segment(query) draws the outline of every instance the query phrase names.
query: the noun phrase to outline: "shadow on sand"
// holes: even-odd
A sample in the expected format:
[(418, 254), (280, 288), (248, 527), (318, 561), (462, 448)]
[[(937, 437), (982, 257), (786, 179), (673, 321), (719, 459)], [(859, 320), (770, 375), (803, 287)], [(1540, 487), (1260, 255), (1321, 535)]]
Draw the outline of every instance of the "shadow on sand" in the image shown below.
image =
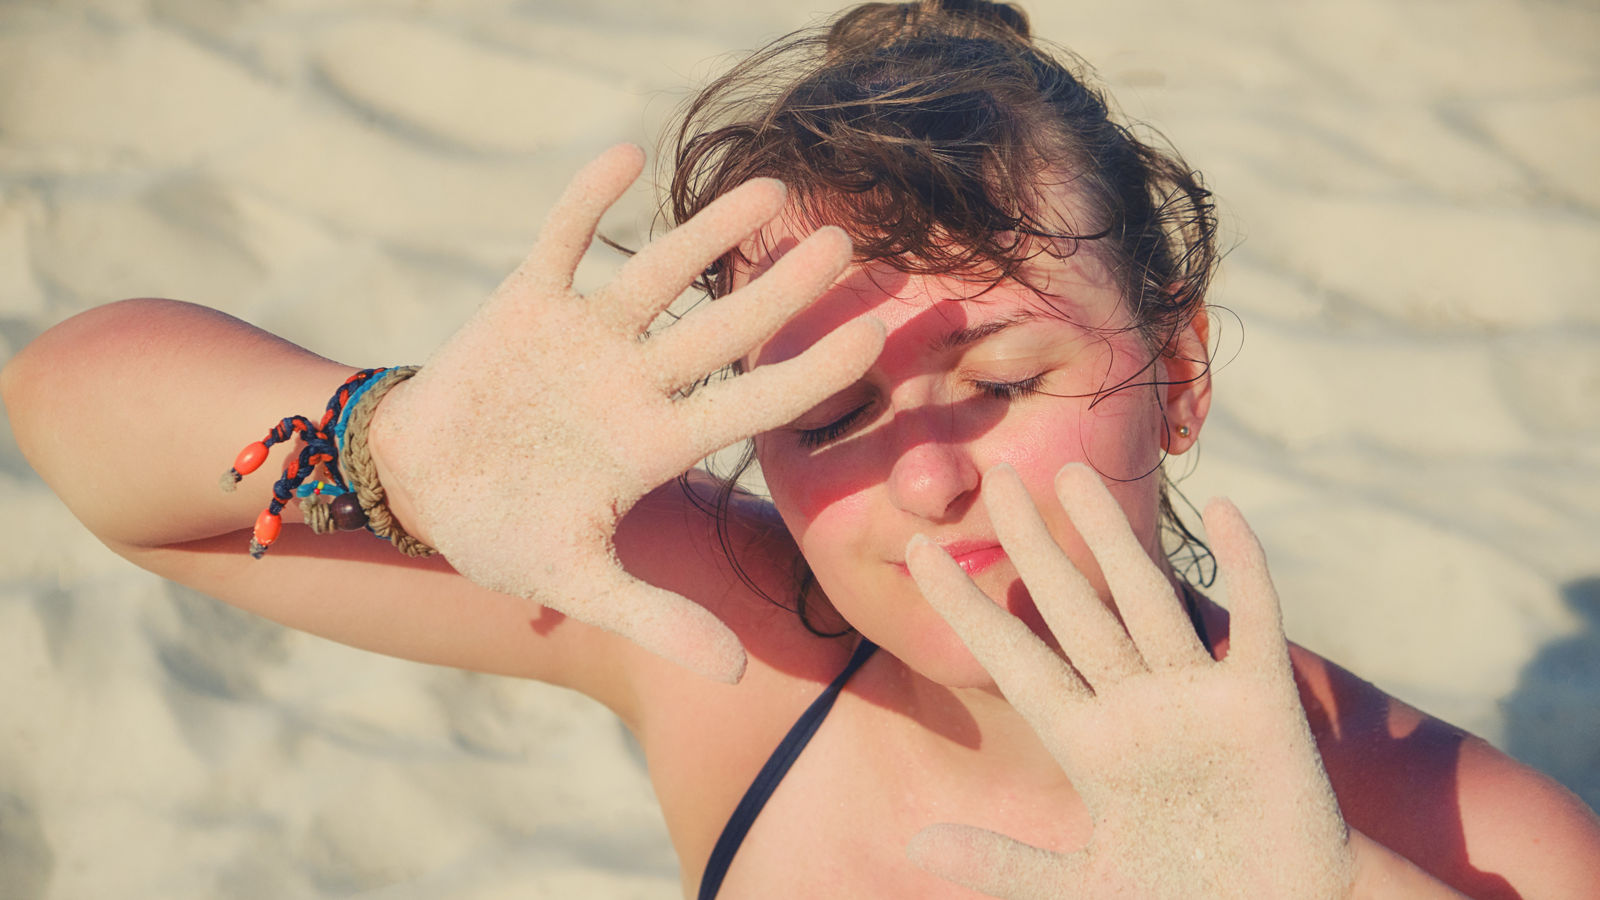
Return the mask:
[(1592, 808), (1600, 807), (1600, 707), (1594, 700), (1600, 693), (1600, 575), (1571, 581), (1561, 589), (1565, 599), (1584, 625), (1577, 633), (1546, 645), (1523, 669), (1517, 686), (1503, 701), (1505, 719), (1504, 748), (1514, 757), (1550, 775), (1578, 794)]

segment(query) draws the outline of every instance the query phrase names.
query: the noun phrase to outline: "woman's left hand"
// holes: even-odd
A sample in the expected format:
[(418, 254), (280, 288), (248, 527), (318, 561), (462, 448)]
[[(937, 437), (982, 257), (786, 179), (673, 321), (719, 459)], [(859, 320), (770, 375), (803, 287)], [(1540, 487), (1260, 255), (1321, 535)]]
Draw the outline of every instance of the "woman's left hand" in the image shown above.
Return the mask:
[(1275, 593), (1260, 546), (1236, 509), (1227, 501), (1212, 501), (1203, 517), (1230, 596), (1231, 640), (1227, 658), (1216, 662), (1204, 649), (1170, 584), (1135, 538), (1119, 506), (1091, 469), (1075, 464), (1062, 470), (1054, 486), (1066, 510), (1103, 570), (1116, 607), (1109, 608), (1053, 541), (1016, 473), (1003, 465), (986, 474), (982, 493), (998, 535), (1066, 657), (1065, 661), (1016, 618), (987, 598), (940, 548), (919, 536), (908, 547), (908, 565), (924, 595), (957, 631), (1009, 701), (1029, 722), (1079, 792), (1093, 820), (1093, 832), (1084, 850), (1060, 855), (967, 825), (934, 825), (915, 836), (908, 851), (918, 866), (984, 893), (1003, 898), (1108, 897), (1221, 897), (1328, 898), (1349, 896), (1354, 872), (1348, 832), (1316, 749), (1295, 687)]

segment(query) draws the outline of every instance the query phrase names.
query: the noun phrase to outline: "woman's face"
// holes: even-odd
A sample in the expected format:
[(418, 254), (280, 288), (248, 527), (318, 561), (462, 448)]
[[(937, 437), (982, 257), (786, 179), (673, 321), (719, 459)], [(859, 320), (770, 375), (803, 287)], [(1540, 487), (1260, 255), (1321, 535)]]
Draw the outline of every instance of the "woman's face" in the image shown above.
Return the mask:
[[(1161, 559), (1157, 530), (1158, 476), (1162, 449), (1186, 450), (1204, 415), (1205, 385), (1167, 386), (1197, 374), (1168, 371), (1184, 363), (1155, 355), (1131, 324), (1125, 303), (1104, 266), (1087, 250), (1062, 261), (1043, 255), (1026, 275), (1040, 293), (1010, 281), (988, 289), (956, 278), (909, 276), (882, 264), (859, 267), (752, 353), (746, 364), (758, 367), (794, 357), (833, 329), (856, 317), (875, 316), (888, 327), (884, 351), (862, 379), (790, 423), (756, 438), (757, 454), (773, 500), (832, 605), (858, 630), (927, 677), (953, 687), (992, 683), (951, 630), (923, 599), (903, 565), (906, 542), (920, 532), (945, 547), (982, 590), (1044, 635), (1042, 620), (999, 543), (979, 495), (985, 471), (1006, 462), (1019, 473), (1058, 542), (1104, 597), (1104, 579), (1052, 491), (1053, 477), (1068, 462), (1085, 462), (1102, 475), (1154, 559)], [(794, 239), (768, 231), (766, 245), (775, 248), (751, 273), (758, 276)], [(1189, 439), (1176, 436), (1179, 424), (1189, 425)]]

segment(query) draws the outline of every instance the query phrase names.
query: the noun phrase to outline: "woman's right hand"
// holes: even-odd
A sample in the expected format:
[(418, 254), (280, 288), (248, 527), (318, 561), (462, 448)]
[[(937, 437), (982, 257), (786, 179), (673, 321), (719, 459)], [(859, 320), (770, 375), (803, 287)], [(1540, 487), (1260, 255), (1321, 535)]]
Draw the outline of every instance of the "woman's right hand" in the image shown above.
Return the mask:
[(460, 573), (482, 586), (526, 598), (634, 641), (652, 652), (715, 679), (735, 682), (743, 672), (744, 652), (732, 632), (698, 603), (630, 577), (617, 562), (612, 540), (618, 521), (641, 497), (723, 446), (789, 421), (862, 375), (882, 347), (883, 332), (870, 321), (844, 326), (792, 360), (682, 394), (682, 390), (748, 351), (828, 288), (850, 260), (850, 242), (838, 228), (820, 228), (761, 277), (648, 338), (646, 328), (709, 264), (756, 232), (784, 208), (785, 191), (779, 182), (762, 178), (740, 186), (627, 261), (613, 282), (585, 297), (573, 290), (573, 276), (603, 214), (638, 176), (644, 161), (640, 149), (626, 145), (612, 148), (579, 172), (555, 206), (529, 256), (414, 378), (396, 387), (380, 405), (370, 434), (386, 487), (411, 517), (405, 525), (440, 551)]

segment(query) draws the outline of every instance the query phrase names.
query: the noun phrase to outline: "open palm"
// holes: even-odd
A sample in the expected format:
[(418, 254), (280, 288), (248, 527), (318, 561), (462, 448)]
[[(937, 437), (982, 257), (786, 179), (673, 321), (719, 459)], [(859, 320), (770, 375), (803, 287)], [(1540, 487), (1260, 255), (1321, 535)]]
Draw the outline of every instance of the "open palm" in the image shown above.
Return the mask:
[(621, 145), (582, 169), (553, 209), (530, 256), (416, 375), (386, 398), (373, 427), (389, 468), (411, 499), (424, 532), (459, 572), (483, 586), (524, 597), (630, 638), (653, 652), (715, 678), (736, 681), (745, 661), (734, 634), (699, 605), (630, 577), (617, 562), (612, 540), (618, 521), (643, 495), (727, 444), (788, 421), (860, 376), (882, 345), (882, 331), (869, 322), (843, 328), (793, 360), (683, 395), (683, 389), (748, 351), (829, 286), (850, 259), (850, 243), (839, 229), (822, 228), (792, 250), (764, 276), (655, 335), (645, 335), (650, 324), (707, 266), (778, 214), (786, 204), (783, 185), (766, 178), (746, 183), (629, 259), (613, 282), (585, 297), (573, 290), (573, 274), (603, 214), (638, 176), (644, 159), (638, 148)]
[(1015, 472), (1003, 466), (985, 475), (982, 492), (1001, 541), (1066, 655), (1065, 661), (1014, 617), (989, 601), (935, 544), (913, 539), (907, 561), (920, 589), (962, 637), (1014, 707), (1029, 721), (1080, 793), (1094, 822), (1089, 844), (1078, 853), (1056, 854), (969, 826), (939, 824), (918, 834), (909, 851), (920, 866), (990, 895), (1016, 900), (1063, 897), (1339, 897), (1347, 895), (1352, 877), (1348, 835), (1298, 701), (1276, 598), (1260, 547), (1236, 509), (1224, 500), (1208, 505), (1204, 520), (1229, 588), (1232, 623), (1229, 655), (1216, 662), (1201, 645), (1171, 586), (1134, 537), (1120, 508), (1091, 469), (1076, 464), (1063, 469), (1055, 482), (1059, 498), (1102, 568), (1115, 602), (1114, 614), (1053, 541)]

